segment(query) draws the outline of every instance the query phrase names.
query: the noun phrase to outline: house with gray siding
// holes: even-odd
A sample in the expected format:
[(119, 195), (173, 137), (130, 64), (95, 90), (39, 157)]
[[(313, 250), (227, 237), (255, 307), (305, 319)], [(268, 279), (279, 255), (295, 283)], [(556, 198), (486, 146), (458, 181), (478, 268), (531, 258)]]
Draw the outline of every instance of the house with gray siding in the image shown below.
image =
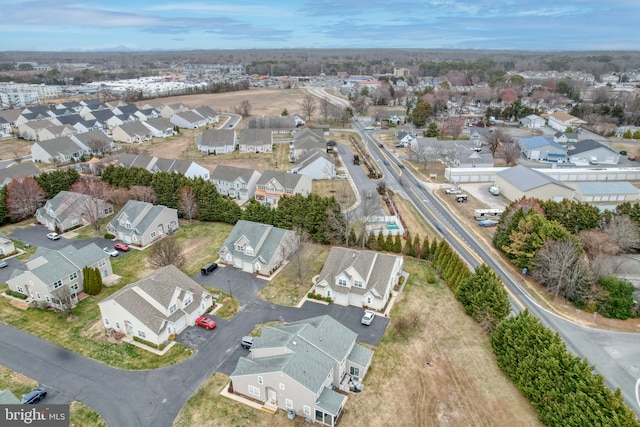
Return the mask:
[[(103, 279), (113, 274), (112, 267), (110, 261), (110, 256), (94, 243), (79, 248), (69, 245), (59, 250), (53, 250), (42, 247), (38, 248), (25, 264), (25, 268), (16, 268), (12, 273), (7, 283), (11, 290), (28, 296), (27, 301), (33, 300), (37, 302), (41, 301), (54, 306), (60, 306), (58, 292), (69, 292), (73, 304), (78, 302), (77, 294), (84, 289), (82, 271), (85, 266), (98, 269)], [(62, 287), (69, 288), (60, 291)]]
[(67, 191), (61, 191), (55, 196), (46, 202), (44, 206), (38, 209), (35, 216), (37, 221), (42, 224), (51, 231), (63, 232), (76, 227), (89, 224), (96, 219), (99, 220), (114, 214), (113, 205), (103, 200), (97, 199), (84, 194)]
[(145, 246), (162, 237), (167, 234), (171, 234), (179, 228), (177, 210), (160, 205), (154, 205), (150, 203), (133, 200), (129, 200), (113, 219), (106, 227), (108, 233), (115, 235), (118, 239), (122, 240), (128, 244), (139, 246)]
[(212, 306), (212, 297), (204, 288), (173, 265), (168, 265), (152, 272), (142, 279), (126, 286), (109, 297), (98, 303), (104, 328), (109, 331), (119, 332), (131, 337), (137, 337), (157, 345), (167, 344), (173, 336), (178, 334), (188, 327), (194, 325), (197, 318), (205, 313)]
[(309, 152), (298, 160), (295, 165), (290, 170), (292, 173), (305, 175), (313, 180), (330, 179), (335, 178), (336, 172), (336, 167), (331, 157), (326, 152), (326, 150), (318, 149), (314, 149)]
[(143, 168), (152, 173), (163, 172), (173, 173), (173, 172), (182, 174), (189, 178), (202, 178), (209, 181), (210, 175), (209, 170), (195, 162), (187, 160), (159, 158), (160, 157), (146, 155), (125, 153), (121, 153), (105, 159), (105, 164), (120, 166), (128, 168), (135, 167)]
[(358, 250), (340, 247), (332, 247), (313, 289), (324, 297), (329, 297), (337, 304), (365, 307), (380, 311), (384, 309), (394, 287), (397, 283), (402, 273), (403, 260), (401, 256), (366, 250)]
[(204, 153), (217, 155), (234, 152), (237, 146), (238, 142), (236, 131), (232, 129), (225, 129), (221, 130), (204, 130), (198, 137), (197, 144), (198, 150)]
[(151, 140), (153, 136), (151, 130), (141, 122), (135, 121), (131, 122), (128, 122), (115, 127), (112, 131), (112, 139), (117, 142), (136, 143), (140, 143)]
[(153, 137), (158, 137), (163, 138), (173, 136), (175, 133), (173, 126), (167, 119), (160, 117), (155, 118), (151, 118), (141, 122), (151, 133)]
[(266, 409), (282, 409), (313, 422), (329, 426), (335, 426), (349, 396), (343, 392), (363, 390), (362, 381), (371, 363), (374, 352), (356, 343), (357, 334), (328, 315), (324, 315), (291, 323), (264, 327), (260, 336), (254, 339), (249, 355), (238, 360), (235, 370), (229, 375), (235, 392), (262, 403)]
[(298, 248), (298, 240), (295, 232), (291, 230), (280, 229), (271, 225), (242, 220), (237, 222), (219, 251), (220, 262), (253, 273), (269, 276)]
[(241, 129), (237, 131), (237, 138), (239, 150), (241, 152), (256, 153), (271, 153), (273, 150), (273, 132), (269, 129), (259, 129), (252, 128), (248, 129)]
[(204, 126), (208, 123), (207, 119), (196, 113), (192, 111), (184, 111), (170, 116), (170, 122), (180, 128), (192, 129), (196, 129)]
[(276, 207), (281, 197), (286, 196), (291, 196), (295, 194), (299, 194), (306, 196), (312, 192), (312, 181), (310, 177), (300, 174), (278, 171), (266, 170), (261, 175), (257, 183), (255, 193), (255, 199), (260, 202)]
[(254, 198), (255, 194), (256, 185), (261, 175), (258, 171), (252, 169), (248, 169), (218, 164), (215, 168), (211, 175), (211, 182), (215, 185), (218, 192), (223, 195), (226, 195), (232, 198), (244, 200), (250, 200)]

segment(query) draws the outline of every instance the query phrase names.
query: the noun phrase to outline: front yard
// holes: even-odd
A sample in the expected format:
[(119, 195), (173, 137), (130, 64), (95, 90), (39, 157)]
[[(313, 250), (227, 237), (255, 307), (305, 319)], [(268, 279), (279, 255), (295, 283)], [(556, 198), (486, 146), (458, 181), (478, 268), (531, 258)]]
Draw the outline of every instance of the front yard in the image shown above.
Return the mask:
[[(80, 302), (73, 312), (74, 316), (70, 322), (66, 315), (36, 308), (22, 310), (16, 307), (6, 298), (0, 298), (0, 321), (75, 352), (118, 368), (129, 369), (151, 369), (174, 364), (193, 355), (193, 350), (177, 343), (163, 356), (159, 356), (130, 344), (115, 342), (107, 337), (101, 324), (100, 313), (97, 303), (101, 301), (126, 285), (136, 281), (152, 271), (146, 259), (150, 248), (143, 250), (132, 250), (125, 255), (112, 259), (113, 271), (123, 277), (119, 285), (105, 288), (96, 296), (89, 296)], [(216, 260), (218, 250), (231, 229), (230, 225), (225, 224), (193, 222), (181, 224), (181, 228), (174, 235), (181, 244), (188, 262), (183, 271), (190, 276), (195, 275), (203, 263)], [(237, 302), (231, 299), (219, 315), (230, 317), (237, 312)], [(0, 288), (0, 292), (7, 290), (8, 286), (4, 283)], [(227, 295), (222, 291), (223, 297)]]

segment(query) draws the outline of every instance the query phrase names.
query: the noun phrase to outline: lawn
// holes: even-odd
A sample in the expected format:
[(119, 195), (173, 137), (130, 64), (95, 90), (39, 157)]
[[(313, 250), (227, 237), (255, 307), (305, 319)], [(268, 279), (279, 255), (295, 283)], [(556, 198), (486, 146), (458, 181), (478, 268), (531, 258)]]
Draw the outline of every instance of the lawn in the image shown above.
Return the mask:
[[(350, 394), (340, 425), (345, 427), (366, 425), (477, 426), (540, 426), (535, 411), (497, 366), (487, 336), (473, 320), (467, 316), (448, 288), (439, 279), (429, 284), (427, 278), (435, 273), (428, 262), (407, 258), (404, 267), (410, 274), (402, 296), (391, 311), (392, 321), (374, 355), (372, 364), (365, 378), (363, 392)], [(284, 410), (272, 415), (225, 398), (218, 393), (230, 382), (227, 376), (217, 373), (210, 377), (185, 405), (174, 422), (174, 427), (191, 426), (236, 426), (307, 425), (301, 417), (292, 422), (286, 421)], [(397, 327), (400, 318), (408, 319), (404, 328)], [(265, 325), (261, 325), (251, 333), (256, 336)], [(279, 288), (285, 291), (284, 284)]]
[[(313, 284), (311, 279), (319, 274), (329, 253), (330, 246), (306, 243), (304, 249), (297, 251), (281, 271), (258, 293), (258, 297), (275, 304), (287, 306), (296, 306), (301, 299), (308, 293)], [(298, 269), (299, 262), (302, 268)], [(300, 273), (303, 277), (300, 281)]]
[[(97, 303), (114, 293), (127, 284), (137, 281), (152, 270), (147, 261), (147, 255), (151, 248), (143, 250), (132, 249), (128, 254), (112, 259), (113, 271), (123, 277), (119, 285), (103, 289), (98, 296), (90, 296), (79, 303), (74, 312), (75, 320), (67, 322), (67, 316), (57, 314), (52, 311), (33, 308), (26, 311), (15, 308), (7, 298), (0, 298), (0, 321), (75, 352), (113, 366), (126, 369), (151, 369), (176, 363), (192, 355), (193, 350), (177, 343), (163, 356), (158, 356), (130, 344), (109, 342), (100, 324), (100, 315)], [(177, 240), (182, 243), (187, 260), (187, 264), (183, 270), (187, 275), (193, 275), (198, 272), (202, 264), (216, 259), (218, 250), (231, 229), (230, 225), (223, 224), (194, 222), (181, 224), (181, 229), (175, 233)], [(219, 315), (229, 318), (238, 312), (237, 301), (232, 299), (226, 303)], [(0, 286), (0, 293), (9, 288), (6, 284)]]
[(331, 180), (313, 180), (313, 192), (323, 197), (335, 197), (336, 201), (344, 208), (351, 207), (356, 201), (356, 196), (349, 180), (345, 179), (335, 179)]

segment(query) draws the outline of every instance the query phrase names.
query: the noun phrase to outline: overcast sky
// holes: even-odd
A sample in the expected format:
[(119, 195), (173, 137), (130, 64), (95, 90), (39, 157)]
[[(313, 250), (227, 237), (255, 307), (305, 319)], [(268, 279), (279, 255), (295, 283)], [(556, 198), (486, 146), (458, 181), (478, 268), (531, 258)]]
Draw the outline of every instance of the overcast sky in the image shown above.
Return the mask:
[(390, 0), (257, 0), (203, 1), (137, 0), (0, 0), (0, 50), (70, 51), (117, 50), (259, 49), (288, 48), (418, 48), (534, 50), (640, 50), (640, 0), (437, 0), (428, 1)]

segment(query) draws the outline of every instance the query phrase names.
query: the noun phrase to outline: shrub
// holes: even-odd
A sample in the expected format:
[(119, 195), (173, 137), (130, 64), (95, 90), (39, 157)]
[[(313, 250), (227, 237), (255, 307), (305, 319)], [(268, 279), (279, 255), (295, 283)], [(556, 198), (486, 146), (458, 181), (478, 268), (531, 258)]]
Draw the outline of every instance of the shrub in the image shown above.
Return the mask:
[(114, 239), (115, 237), (115, 235), (109, 233), (105, 233), (104, 238), (109, 239)]
[(314, 294), (313, 292), (309, 292), (307, 295), (307, 297), (311, 299), (312, 298), (314, 298)]
[(133, 337), (134, 341), (135, 341), (154, 349), (162, 350), (166, 347), (167, 343), (163, 343), (159, 345), (156, 344), (136, 336)]
[(325, 299), (326, 302), (329, 303), (331, 302), (331, 297), (327, 296)]
[(427, 282), (431, 284), (435, 283), (436, 282), (436, 278), (435, 275), (431, 274), (430, 273), (427, 277)]
[(624, 320), (633, 316), (633, 310), (635, 303), (633, 298), (634, 286), (626, 280), (618, 278), (614, 276), (606, 276), (601, 279), (598, 284), (600, 288), (604, 289), (606, 297), (596, 305), (598, 311), (605, 317), (620, 319)]
[(321, 300), (322, 298), (323, 297), (319, 294), (316, 294), (315, 297), (316, 300)]
[(27, 296), (28, 295), (22, 294), (22, 293), (10, 290), (7, 290), (5, 293), (10, 296), (12, 296), (21, 299), (26, 300)]

